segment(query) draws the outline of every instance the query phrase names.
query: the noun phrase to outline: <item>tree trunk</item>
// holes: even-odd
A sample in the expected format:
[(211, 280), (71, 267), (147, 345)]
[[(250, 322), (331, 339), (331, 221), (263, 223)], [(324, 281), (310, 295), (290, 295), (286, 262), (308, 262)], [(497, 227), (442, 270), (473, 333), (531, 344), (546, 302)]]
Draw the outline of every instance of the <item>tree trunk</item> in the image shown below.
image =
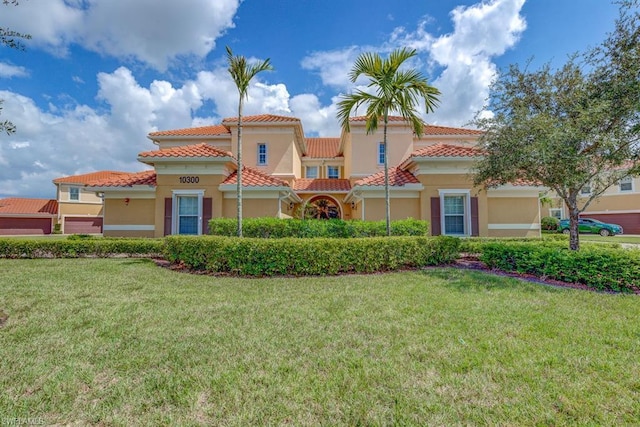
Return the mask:
[(388, 113), (385, 111), (384, 120), (383, 142), (384, 150), (384, 169), (385, 191), (385, 198), (386, 220), (386, 228), (387, 236), (391, 236), (390, 215), (390, 202), (389, 181), (388, 160), (387, 137), (388, 117)]
[(243, 205), (242, 192), (242, 174), (243, 170), (242, 157), (242, 114), (243, 98), (241, 94), (239, 102), (238, 115), (238, 131), (237, 154), (237, 237), (243, 237), (242, 223), (243, 213), (242, 209)]
[(569, 213), (570, 224), (569, 227), (570, 232), (569, 241), (569, 249), (577, 252), (580, 248), (579, 241), (579, 227), (578, 223), (580, 211), (577, 206), (577, 195), (571, 194), (567, 202)]

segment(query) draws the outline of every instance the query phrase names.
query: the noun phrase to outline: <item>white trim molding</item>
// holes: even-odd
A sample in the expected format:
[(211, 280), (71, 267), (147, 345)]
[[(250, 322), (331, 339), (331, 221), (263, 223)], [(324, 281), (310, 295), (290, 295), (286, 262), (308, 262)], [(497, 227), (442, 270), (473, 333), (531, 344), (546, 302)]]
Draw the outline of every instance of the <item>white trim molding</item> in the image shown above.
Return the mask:
[(506, 223), (504, 224), (488, 224), (488, 229), (491, 230), (540, 230), (540, 224), (534, 223), (529, 224), (525, 223)]
[(148, 225), (122, 224), (124, 225), (111, 224), (109, 225), (103, 225), (103, 231), (155, 231), (155, 225), (152, 224)]

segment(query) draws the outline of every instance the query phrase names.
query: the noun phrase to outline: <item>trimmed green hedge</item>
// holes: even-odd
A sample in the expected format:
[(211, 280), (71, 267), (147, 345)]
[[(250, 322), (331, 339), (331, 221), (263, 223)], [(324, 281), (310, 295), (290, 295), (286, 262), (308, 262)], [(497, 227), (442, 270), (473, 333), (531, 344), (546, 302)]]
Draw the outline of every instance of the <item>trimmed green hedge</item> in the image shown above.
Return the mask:
[(293, 238), (273, 239), (249, 238), (235, 238), (216, 236), (191, 237), (185, 236), (167, 236), (165, 258), (174, 263), (181, 263), (188, 268), (213, 273), (225, 273), (252, 276), (295, 275), (333, 275), (343, 273), (369, 273), (444, 264), (454, 261), (458, 255), (459, 240), (451, 237), (400, 237), (344, 239), (330, 238), (300, 239)]
[(539, 277), (545, 277), (572, 283), (580, 283), (598, 290), (609, 290), (621, 292), (640, 291), (640, 250), (613, 248), (601, 245), (583, 245), (580, 251), (570, 251), (566, 246), (566, 242), (557, 241), (555, 242), (502, 242), (486, 243), (482, 244), (480, 260), (490, 267), (512, 272), (532, 274)]
[(31, 239), (9, 238), (0, 239), (0, 258), (71, 258), (87, 256), (108, 257), (117, 255), (136, 256), (154, 256), (163, 254), (164, 239), (137, 239), (115, 238), (76, 238), (62, 240), (54, 239)]
[[(285, 238), (289, 237), (304, 238), (350, 238), (386, 236), (386, 221), (341, 220), (337, 219), (328, 220), (306, 219), (308, 220), (269, 218), (249, 218), (243, 219), (243, 236), (257, 238)], [(391, 233), (395, 236), (426, 236), (429, 232), (429, 221), (410, 219), (391, 221)], [(237, 236), (237, 219), (217, 218), (209, 221), (209, 234), (220, 236)]]

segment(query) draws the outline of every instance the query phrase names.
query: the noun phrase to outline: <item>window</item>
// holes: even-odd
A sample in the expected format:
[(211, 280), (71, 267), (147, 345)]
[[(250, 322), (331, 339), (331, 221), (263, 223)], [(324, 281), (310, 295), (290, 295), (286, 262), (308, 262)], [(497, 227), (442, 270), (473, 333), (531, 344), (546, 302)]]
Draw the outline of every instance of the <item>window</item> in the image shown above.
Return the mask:
[(580, 193), (582, 195), (590, 195), (591, 193), (591, 188), (590, 184), (587, 184), (581, 188)]
[(339, 177), (339, 167), (337, 166), (327, 166), (327, 178), (332, 179), (338, 179)]
[(385, 156), (385, 146), (384, 142), (380, 142), (378, 146), (378, 163), (379, 165), (383, 165), (384, 164)]
[(267, 165), (267, 145), (264, 143), (259, 143), (257, 146), (257, 164), (260, 165)]
[(472, 231), (471, 218), (471, 202), (470, 191), (465, 189), (458, 190), (439, 190), (440, 196), (440, 213), (441, 233), (445, 235), (451, 235), (464, 236), (471, 235)]
[(444, 230), (446, 235), (457, 234), (465, 235), (465, 221), (464, 196), (458, 195), (454, 196), (444, 196)]
[(558, 219), (558, 220), (562, 219), (562, 209), (558, 208), (550, 208), (549, 211), (550, 216)]
[(318, 166), (307, 166), (306, 168), (306, 172), (305, 177), (307, 178), (314, 179), (318, 178)]
[(197, 235), (202, 234), (203, 196), (203, 191), (186, 191), (175, 190), (173, 197), (173, 217), (172, 234), (186, 234)]
[(633, 182), (632, 177), (628, 176), (619, 181), (619, 190), (622, 192), (628, 192), (633, 190)]
[(79, 197), (80, 189), (79, 187), (70, 187), (69, 190), (69, 200), (75, 201), (79, 201)]

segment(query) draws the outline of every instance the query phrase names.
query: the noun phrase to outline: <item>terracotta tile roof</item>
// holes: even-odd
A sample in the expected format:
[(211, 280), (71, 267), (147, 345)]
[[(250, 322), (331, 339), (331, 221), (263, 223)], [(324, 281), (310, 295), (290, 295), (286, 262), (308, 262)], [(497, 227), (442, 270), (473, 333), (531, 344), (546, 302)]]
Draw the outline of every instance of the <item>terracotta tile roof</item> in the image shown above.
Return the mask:
[(307, 149), (306, 157), (311, 158), (332, 158), (340, 156), (339, 150), (340, 142), (340, 138), (305, 138)]
[(58, 184), (62, 183), (83, 184), (83, 185), (88, 184), (94, 181), (102, 180), (110, 178), (128, 174), (127, 172), (113, 171), (98, 171), (96, 172), (84, 174), (68, 176), (57, 178), (53, 180), (53, 183)]
[(453, 127), (447, 127), (443, 126), (431, 125), (428, 124), (424, 126), (424, 135), (481, 135), (485, 132), (479, 130)]
[(106, 179), (100, 181), (96, 181), (89, 185), (91, 187), (131, 187), (135, 185), (141, 185), (156, 186), (156, 172), (153, 170), (144, 171), (135, 173), (130, 173)]
[[(243, 170), (242, 179), (242, 187), (278, 187), (289, 186), (287, 182), (271, 176), (252, 168), (244, 166)], [(237, 184), (237, 171), (235, 171), (227, 177), (222, 183), (222, 185), (233, 184)]]
[[(349, 119), (350, 122), (365, 122), (367, 118), (366, 116), (354, 116)], [(388, 116), (388, 121), (391, 122), (403, 122), (405, 121), (403, 117), (401, 116)], [(382, 117), (379, 122), (380, 123), (382, 123)]]
[(139, 153), (139, 158), (202, 158), (225, 157), (233, 157), (231, 153), (220, 149), (206, 143), (200, 143), (198, 144), (194, 144), (168, 148), (166, 149), (156, 150)]
[[(262, 114), (260, 115), (241, 116), (243, 123), (271, 122), (300, 122), (300, 119), (290, 116), (284, 116), (268, 114)], [(228, 117), (223, 119), (222, 123), (237, 123), (239, 117)]]
[(478, 157), (482, 155), (482, 150), (477, 148), (452, 145), (439, 143), (435, 145), (430, 146), (414, 151), (410, 157), (463, 157), (469, 158), (472, 157)]
[(149, 133), (148, 137), (163, 136), (203, 136), (226, 135), (231, 135), (230, 129), (226, 126), (222, 125), (211, 125), (201, 127), (187, 128), (171, 130), (158, 131)]
[[(420, 182), (414, 175), (409, 172), (398, 167), (389, 168), (389, 186), (403, 186), (406, 184), (419, 184)], [(384, 186), (384, 170), (362, 179), (355, 182), (355, 186)]]
[(293, 185), (293, 190), (297, 192), (347, 192), (351, 190), (351, 185), (349, 179), (296, 179)]
[(55, 215), (58, 211), (58, 204), (56, 200), (52, 199), (17, 198), (8, 198), (4, 199), (0, 199), (0, 214), (24, 214)]

